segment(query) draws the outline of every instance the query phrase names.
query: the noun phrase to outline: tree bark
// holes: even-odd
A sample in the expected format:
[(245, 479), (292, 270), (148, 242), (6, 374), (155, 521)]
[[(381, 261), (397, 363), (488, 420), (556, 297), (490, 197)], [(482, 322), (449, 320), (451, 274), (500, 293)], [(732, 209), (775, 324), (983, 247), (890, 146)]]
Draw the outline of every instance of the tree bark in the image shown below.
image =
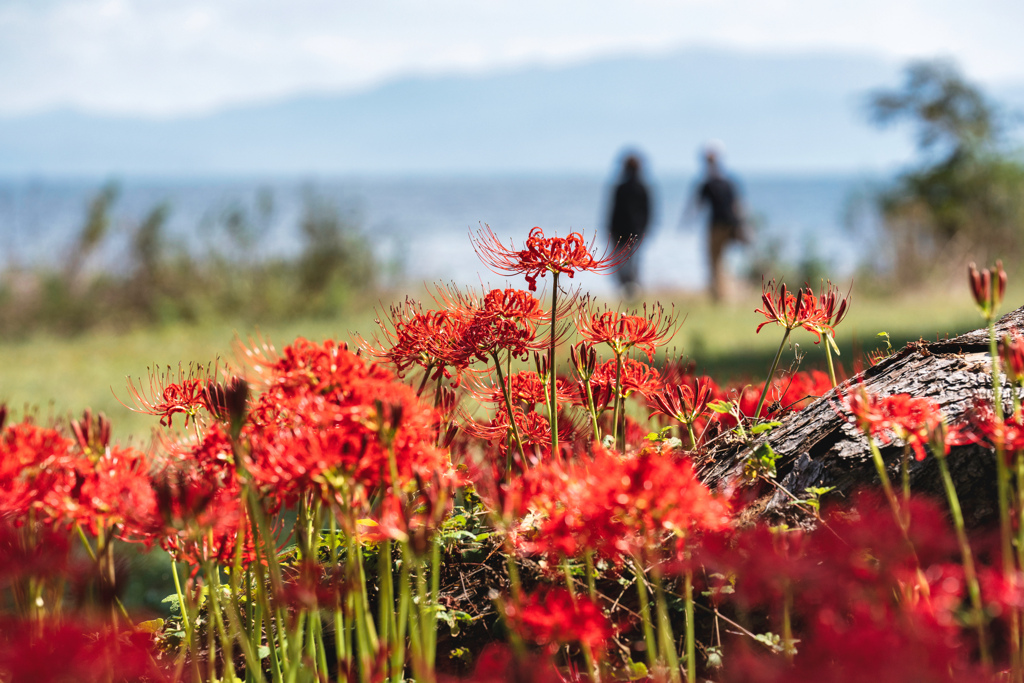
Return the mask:
[[(880, 486), (866, 437), (842, 406), (841, 396), (859, 386), (880, 397), (902, 393), (933, 399), (941, 405), (950, 426), (964, 421), (977, 398), (991, 402), (992, 394), (988, 329), (982, 328), (954, 338), (936, 342), (915, 342), (857, 375), (804, 408), (781, 419), (782, 425), (751, 443), (724, 444), (712, 449), (696, 463), (698, 474), (705, 483), (717, 490), (736, 490), (748, 502), (745, 518), (802, 526), (813, 525), (813, 516), (792, 503), (794, 498), (806, 499), (809, 487), (835, 487), (821, 499), (823, 506), (849, 498), (858, 489)], [(969, 527), (987, 526), (997, 519), (994, 452), (980, 445), (952, 447), (948, 461)], [(908, 468), (913, 491), (945, 500), (938, 469), (932, 454), (918, 462), (911, 455)], [(775, 482), (760, 478), (752, 482), (744, 476), (744, 466), (756, 448), (766, 442), (777, 453)], [(904, 444), (895, 439), (880, 448), (894, 486), (899, 487)], [(996, 327), (998, 339), (1013, 330), (1024, 330), (1024, 306), (999, 320)], [(1009, 414), (1011, 389), (1004, 375), (1002, 395)]]

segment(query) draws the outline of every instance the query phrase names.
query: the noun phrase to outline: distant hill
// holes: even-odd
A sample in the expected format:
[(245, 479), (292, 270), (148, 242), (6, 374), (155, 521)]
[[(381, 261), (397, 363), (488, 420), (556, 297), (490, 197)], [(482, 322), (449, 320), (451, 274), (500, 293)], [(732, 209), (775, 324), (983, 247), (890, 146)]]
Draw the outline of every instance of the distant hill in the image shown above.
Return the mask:
[(310, 95), (231, 108), (208, 115), (167, 120), (105, 116), (62, 110), (29, 116), (0, 118), (0, 174), (80, 175), (135, 174), (172, 175), (356, 173), (606, 172), (625, 144), (642, 149), (659, 171), (695, 168), (697, 148), (710, 137), (725, 142), (727, 164), (743, 170), (795, 172), (873, 170), (908, 159), (913, 151), (907, 131), (877, 131), (866, 122), (863, 105), (866, 90), (898, 83), (900, 65), (870, 56), (842, 54), (764, 55), (714, 50), (689, 50), (663, 56), (624, 56), (557, 68), (531, 68), (487, 74), (401, 79), (355, 93)]

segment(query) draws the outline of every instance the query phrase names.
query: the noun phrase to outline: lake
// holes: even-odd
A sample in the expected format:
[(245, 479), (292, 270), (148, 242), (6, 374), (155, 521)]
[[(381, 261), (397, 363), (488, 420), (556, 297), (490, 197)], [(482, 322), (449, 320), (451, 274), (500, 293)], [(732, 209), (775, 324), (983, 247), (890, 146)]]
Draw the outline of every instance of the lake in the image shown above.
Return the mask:
[[(501, 278), (483, 269), (475, 255), (467, 235), (485, 223), (507, 243), (512, 238), (518, 248), (532, 226), (542, 226), (547, 236), (578, 231), (603, 239), (612, 179), (595, 176), (544, 176), (378, 177), (251, 179), (119, 179), (109, 238), (88, 265), (93, 270), (116, 270), (124, 264), (133, 229), (155, 207), (164, 203), (170, 209), (166, 229), (169, 244), (197, 255), (213, 252), (236, 258), (261, 258), (299, 253), (302, 246), (300, 222), (311, 201), (328, 208), (366, 235), (379, 259), (390, 266), (386, 277), (414, 282), (442, 280), (463, 284), (502, 284)], [(870, 211), (856, 210), (878, 178), (853, 175), (803, 176), (752, 175), (739, 178), (743, 199), (757, 231), (754, 243), (727, 255), (733, 272), (739, 272), (754, 258), (772, 251), (789, 263), (811, 256), (822, 262), (835, 280), (850, 276), (857, 263), (870, 256), (877, 232), (877, 220)], [(88, 204), (105, 183), (99, 180), (0, 179), (0, 266), (56, 265), (69, 254), (85, 219)], [(655, 208), (653, 223), (640, 253), (642, 283), (650, 289), (699, 289), (706, 279), (704, 226), (699, 215), (683, 221), (684, 208), (696, 180), (681, 175), (649, 179)], [(575, 280), (594, 292), (609, 291), (613, 282), (605, 276), (585, 276)]]

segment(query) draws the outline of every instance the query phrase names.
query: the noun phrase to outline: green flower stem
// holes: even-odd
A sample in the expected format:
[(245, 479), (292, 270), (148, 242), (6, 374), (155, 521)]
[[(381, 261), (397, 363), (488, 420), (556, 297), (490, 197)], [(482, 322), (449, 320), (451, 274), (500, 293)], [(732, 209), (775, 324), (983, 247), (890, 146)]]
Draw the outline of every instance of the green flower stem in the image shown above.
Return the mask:
[(596, 603), (598, 598), (597, 597), (595, 570), (593, 558), (593, 551), (589, 549), (585, 551), (584, 556), (586, 571), (586, 575), (588, 587), (588, 592), (590, 599)]
[(397, 626), (395, 641), (398, 647), (390, 652), (390, 660), (391, 680), (401, 680), (405, 665), (406, 649), (406, 632), (410, 627), (414, 633), (417, 627), (414, 622), (415, 618), (411, 613), (412, 600), (411, 595), (411, 589), (410, 550), (407, 542), (402, 542), (400, 546), (401, 554), (401, 563), (399, 583), (399, 597)]
[(585, 378), (584, 383), (587, 400), (587, 407), (591, 420), (594, 439), (597, 443), (601, 441), (600, 431), (598, 421), (596, 409), (593, 398), (593, 393), (590, 384), (590, 378), (589, 376)]
[[(681, 683), (680, 665), (675, 646), (675, 640), (668, 614), (668, 607), (659, 567), (656, 563), (652, 569), (652, 580), (655, 590), (655, 601), (658, 624), (659, 653), (664, 659), (669, 671), (670, 680), (674, 683)], [(695, 683), (696, 679), (695, 674), (694, 657), (688, 653), (687, 670), (687, 677), (688, 683)], [(688, 649), (691, 638), (693, 627), (692, 621), (688, 619), (686, 627), (686, 640)], [(692, 579), (689, 586), (691, 590), (685, 591), (692, 608)], [(693, 678), (689, 677), (692, 668)]]
[[(182, 615), (183, 625), (186, 631), (186, 640), (190, 642), (191, 636), (192, 628), (184, 602), (184, 598), (179, 577), (177, 573), (175, 560), (172, 558), (171, 563), (172, 575), (179, 607), (180, 611)], [(80, 534), (81, 529), (78, 526)]]
[(431, 542), (430, 591), (429, 595), (431, 608), (430, 617), (431, 628), (427, 632), (428, 639), (425, 645), (428, 670), (433, 673), (436, 660), (437, 620), (437, 611), (438, 597), (440, 593), (441, 553), (441, 543), (439, 538), (435, 537)]
[(245, 626), (239, 623), (244, 612), (239, 602), (240, 589), (237, 571), (233, 570), (229, 572), (229, 581), (231, 601), (231, 608), (227, 612), (233, 638), (237, 640), (242, 650), (246, 664), (246, 683), (264, 683), (264, 678), (258, 654), (260, 632), (251, 629), (251, 623), (248, 616), (245, 620)]
[(650, 611), (648, 589), (642, 563), (635, 555), (633, 559), (635, 569), (635, 573), (642, 626), (649, 664), (652, 669), (660, 668), (662, 662), (658, 656), (658, 649), (654, 634)]
[(834, 343), (834, 337), (826, 333), (825, 347), (826, 351), (827, 367), (832, 387), (835, 388), (838, 386), (831, 352), (831, 344)]
[[(501, 386), (505, 403), (509, 418), (512, 433), (522, 461), (524, 470), (528, 467), (521, 438), (514, 418), (514, 414), (511, 399), (510, 391), (501, 368), (501, 364), (498, 358), (497, 352), (493, 350), (492, 355), (497, 373), (499, 383)], [(506, 473), (507, 481), (511, 481), (512, 473), (512, 456), (511, 451), (507, 449), (507, 469)]]
[[(1003, 569), (1005, 575), (1012, 576), (1016, 570), (1012, 547), (1012, 533), (1010, 513), (1010, 474), (1005, 459), (1005, 449), (1002, 443), (996, 444), (997, 485), (1000, 520), (1000, 534)], [(1001, 382), (995, 325), (995, 312), (993, 309), (987, 316), (993, 397), (993, 410), (998, 424), (1002, 424), (1004, 419), (1001, 391)], [(1022, 665), (1021, 640), (1021, 615), (1019, 610), (1012, 610), (1010, 617), (1009, 635), (1011, 658), (1011, 679), (1015, 681), (1024, 680), (1024, 665)]]
[[(589, 645), (585, 643), (580, 643), (587, 671), (591, 678), (595, 683), (599, 683), (601, 679), (600, 670), (596, 665), (593, 652)], [(561, 566), (567, 589), (575, 606), (577, 599), (577, 593), (568, 558), (563, 555)]]
[(695, 630), (692, 570), (688, 568), (684, 575), (684, 587), (686, 630), (685, 637), (687, 676), (688, 683), (696, 683), (696, 651)]
[(221, 644), (223, 663), (222, 681), (233, 683), (236, 679), (233, 663), (234, 659), (234, 640), (229, 636), (225, 627), (223, 609), (220, 603), (221, 593), (220, 575), (220, 568), (207, 560), (204, 569), (208, 579), (209, 591), (208, 614), (208, 628), (212, 625), (215, 629)]
[(621, 352), (616, 352), (616, 379), (615, 388), (613, 396), (613, 437), (617, 447), (621, 451), (625, 451), (625, 435), (620, 433), (620, 413), (625, 409), (620, 396), (622, 392), (621, 379), (621, 364), (622, 356)]
[(885, 464), (880, 452), (871, 435), (868, 432), (866, 435), (872, 455), (872, 459), (881, 482), (884, 494), (890, 506), (896, 520), (905, 538), (907, 530), (904, 524), (904, 519), (897, 496), (895, 494), (891, 481), (887, 473)]
[(382, 543), (379, 551), (377, 564), (379, 585), (378, 608), (378, 616), (377, 620), (380, 640), (387, 643), (390, 647), (394, 645), (393, 640), (396, 634), (392, 624), (395, 618), (395, 608), (393, 582), (391, 570), (392, 562), (392, 542), (390, 538), (386, 538)]
[(770, 386), (772, 382), (784, 349), (792, 330), (786, 326), (784, 336), (774, 359), (769, 373), (767, 377), (754, 414), (754, 420), (758, 419)]
[(303, 658), (300, 656), (304, 640), (305, 623), (307, 619), (308, 611), (303, 609), (296, 614), (294, 630), (288, 634), (287, 646), (288, 652), (288, 660), (291, 664), (287, 669), (287, 676), (284, 683), (296, 683), (297, 677), (300, 671), (304, 669), (304, 665)]
[[(348, 639), (346, 635), (346, 624), (341, 600), (337, 600), (334, 609), (334, 637), (336, 653), (336, 663), (338, 672), (349, 667), (351, 661), (351, 651), (348, 647)], [(330, 525), (331, 561), (333, 568), (333, 577), (337, 578), (341, 570), (340, 561), (340, 545), (338, 537), (337, 519), (333, 509), (329, 513)]]
[[(975, 625), (978, 634), (981, 663), (986, 669), (990, 668), (992, 663), (987, 640), (984, 609), (981, 599), (981, 593), (971, 548), (967, 535), (961, 507), (944, 452), (939, 451), (936, 455), (943, 483), (953, 520), (961, 555), (961, 560), (968, 589)], [(1024, 475), (1024, 471), (1019, 470), (1019, 475)], [(1019, 457), (1018, 462), (1024, 465)]]
[(549, 412), (552, 443), (552, 457), (556, 457), (558, 451), (559, 435), (557, 419), (557, 390), (555, 356), (556, 338), (558, 279), (559, 273), (555, 270), (552, 274), (552, 294), (550, 336), (548, 359), (548, 369), (550, 388)]
[(316, 655), (315, 661), (319, 672), (323, 677), (327, 677), (328, 667), (326, 659), (326, 651), (323, 634), (323, 622), (316, 613), (311, 621), (313, 627), (312, 631), (314, 640), (313, 644)]

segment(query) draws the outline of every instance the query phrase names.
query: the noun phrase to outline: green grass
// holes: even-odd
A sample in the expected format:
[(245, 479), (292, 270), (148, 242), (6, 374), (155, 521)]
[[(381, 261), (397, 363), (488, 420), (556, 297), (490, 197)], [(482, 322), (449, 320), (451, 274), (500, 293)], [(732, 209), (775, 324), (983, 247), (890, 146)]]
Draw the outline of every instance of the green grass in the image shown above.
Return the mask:
[[(373, 309), (367, 306), (332, 319), (315, 319), (246, 328), (228, 321), (194, 326), (176, 325), (121, 334), (94, 332), (71, 338), (40, 334), (24, 341), (0, 343), (0, 402), (6, 402), (17, 416), (29, 405), (45, 418), (79, 415), (86, 406), (107, 414), (113, 422), (114, 438), (123, 442), (129, 437), (145, 441), (157, 419), (129, 411), (118, 399), (128, 404), (127, 377), (146, 378), (148, 367), (196, 363), (205, 365), (218, 358), (232, 360), (232, 340), (260, 334), (281, 348), (300, 335), (318, 342), (327, 338), (350, 340), (352, 331), (370, 334), (375, 330)], [(698, 370), (720, 379), (746, 379), (761, 382), (781, 339), (781, 328), (767, 326), (756, 336), (754, 330), (764, 318), (753, 311), (760, 306), (759, 296), (750, 295), (740, 302), (721, 307), (696, 298), (662, 296), (662, 302), (675, 302), (676, 311), (686, 318), (671, 346), (697, 362)], [(880, 330), (889, 332), (897, 349), (908, 341), (954, 335), (981, 326), (965, 283), (964, 288), (927, 295), (874, 299), (855, 297), (850, 315), (837, 330), (843, 361), (849, 369), (855, 358), (884, 344), (876, 335)], [(803, 367), (820, 367), (824, 361), (823, 351), (810, 334), (798, 329), (792, 338), (806, 354)], [(787, 367), (793, 356), (788, 350), (780, 367)], [(385, 305), (401, 295), (381, 295)], [(1007, 297), (1011, 303), (1024, 297)]]

